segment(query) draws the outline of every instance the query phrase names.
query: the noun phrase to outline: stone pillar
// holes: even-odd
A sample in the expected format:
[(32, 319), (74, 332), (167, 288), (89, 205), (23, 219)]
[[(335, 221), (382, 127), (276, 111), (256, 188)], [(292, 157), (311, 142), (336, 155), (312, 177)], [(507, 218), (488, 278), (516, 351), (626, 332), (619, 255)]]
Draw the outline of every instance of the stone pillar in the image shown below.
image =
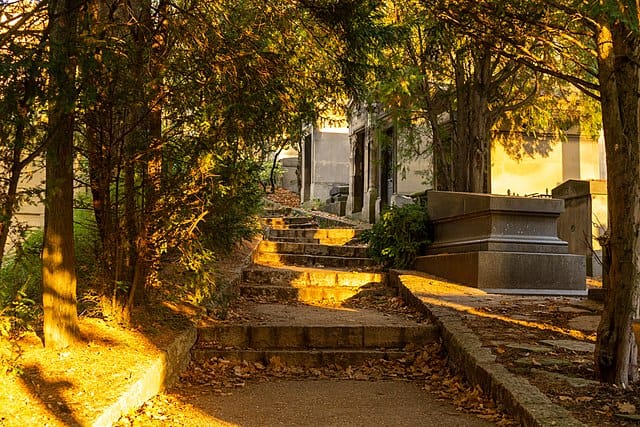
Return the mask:
[(376, 219), (376, 205), (379, 195), (378, 185), (379, 177), (379, 148), (374, 135), (375, 130), (370, 126), (367, 127), (367, 133), (366, 138), (367, 142), (368, 162), (368, 187), (366, 192), (362, 214), (362, 220), (366, 221), (370, 223), (375, 223)]
[(355, 192), (355, 149), (357, 138), (357, 133), (350, 133), (349, 138), (350, 151), (349, 158), (349, 193), (347, 197), (346, 206), (345, 210), (347, 215), (353, 214), (353, 199)]
[(602, 275), (602, 250), (598, 237), (602, 235), (607, 227), (606, 181), (600, 180), (585, 181), (581, 180), (568, 180), (552, 190), (552, 197), (565, 201), (565, 210), (560, 216), (558, 222), (558, 236), (568, 242), (569, 253), (585, 256), (586, 260), (587, 275), (598, 277)]

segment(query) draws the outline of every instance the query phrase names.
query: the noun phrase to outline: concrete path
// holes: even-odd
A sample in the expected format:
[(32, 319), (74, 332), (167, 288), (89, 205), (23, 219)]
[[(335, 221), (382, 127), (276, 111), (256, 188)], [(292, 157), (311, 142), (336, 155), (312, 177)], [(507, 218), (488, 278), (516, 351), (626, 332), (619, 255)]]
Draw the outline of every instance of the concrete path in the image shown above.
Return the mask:
[(451, 403), (440, 401), (414, 383), (399, 381), (302, 380), (278, 380), (271, 382), (251, 384), (226, 396), (216, 395), (207, 386), (173, 391), (172, 396), (190, 405), (193, 409), (173, 415), (166, 414), (164, 419), (149, 420), (147, 426), (235, 426), (252, 427), (289, 426), (366, 427), (373, 426), (414, 427), (418, 426), (433, 427), (486, 427), (494, 425), (472, 415), (457, 412)]
[[(235, 323), (200, 325), (198, 341), (192, 351), (192, 358), (201, 363), (193, 365), (193, 381), (188, 380), (147, 403), (134, 417), (121, 420), (120, 426), (267, 426), (388, 426), (481, 427), (495, 425), (476, 416), (458, 411), (450, 400), (440, 400), (437, 392), (423, 389), (424, 380), (406, 381), (393, 370), (388, 377), (398, 380), (383, 380), (372, 376), (368, 381), (316, 378), (311, 374), (303, 379), (282, 376), (280, 371), (264, 371), (274, 358), (261, 357), (259, 372), (243, 369), (254, 366), (250, 356), (257, 352), (266, 351), (309, 354), (314, 361), (317, 354), (323, 354), (320, 364), (309, 363), (300, 356), (295, 356), (291, 365), (281, 356), (276, 356), (281, 364), (295, 367), (342, 366), (357, 366), (364, 362), (399, 360), (408, 356), (407, 340), (416, 345), (435, 342), (435, 326), (395, 312), (385, 313), (370, 309), (341, 307), (332, 299), (333, 305), (301, 305), (296, 297), (284, 304), (280, 298), (275, 302), (261, 294), (255, 301), (245, 301), (239, 321)], [(240, 286), (269, 288), (278, 285), (299, 291), (307, 288), (348, 289), (353, 295), (369, 296), (387, 280), (382, 274), (370, 272), (349, 272), (290, 266), (268, 269), (254, 265), (243, 274)], [(433, 330), (424, 342), (419, 337), (423, 329)], [(306, 340), (298, 343), (299, 334)], [(218, 356), (220, 351), (231, 355)], [(245, 331), (237, 337), (236, 330)], [(323, 299), (312, 303), (322, 304)]]

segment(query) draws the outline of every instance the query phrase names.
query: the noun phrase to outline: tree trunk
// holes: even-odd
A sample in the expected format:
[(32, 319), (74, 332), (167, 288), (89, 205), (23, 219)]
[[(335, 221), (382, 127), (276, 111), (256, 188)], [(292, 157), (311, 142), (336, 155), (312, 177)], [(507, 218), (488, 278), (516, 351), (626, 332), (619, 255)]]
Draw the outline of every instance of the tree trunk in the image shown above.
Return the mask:
[[(11, 170), (8, 179), (7, 190), (6, 195), (0, 208), (0, 266), (3, 260), (12, 221), (16, 208), (18, 197), (18, 188), (21, 176), (24, 169), (37, 156), (41, 153), (41, 149), (37, 149), (32, 152), (24, 160), (22, 157), (27, 141), (26, 129), (29, 118), (29, 107), (34, 100), (36, 93), (36, 78), (39, 72), (37, 68), (37, 63), (34, 61), (29, 69), (25, 78), (21, 85), (24, 90), (23, 96), (18, 102), (16, 106), (16, 127), (12, 150)], [(41, 57), (38, 53), (37, 58)]]
[(11, 168), (6, 195), (0, 209), (0, 265), (2, 265), (5, 248), (8, 238), (17, 200), (18, 186), (23, 167), (20, 160), (24, 144), (24, 124), (21, 120), (16, 129)]
[(164, 145), (162, 131), (162, 115), (164, 98), (163, 77), (163, 59), (166, 53), (167, 23), (167, 14), (168, 4), (166, 0), (160, 0), (157, 11), (156, 27), (151, 17), (152, 7), (150, 0), (138, 0), (132, 10), (138, 14), (138, 23), (132, 34), (138, 47), (133, 65), (137, 72), (142, 94), (138, 108), (139, 124), (147, 133), (137, 131), (138, 136), (137, 147), (142, 152), (141, 173), (141, 207), (136, 213), (138, 226), (134, 246), (135, 250), (133, 275), (125, 309), (126, 316), (130, 317), (135, 301), (144, 299), (146, 286), (150, 273), (157, 262), (155, 249), (150, 239), (154, 226), (154, 220), (162, 188), (162, 151)]
[(49, 143), (46, 152), (45, 227), (42, 260), (43, 282), (44, 336), (45, 346), (49, 348), (62, 348), (73, 344), (78, 338), (78, 323), (76, 299), (76, 280), (73, 233), (73, 140), (76, 91), (75, 87), (77, 19), (79, 6), (77, 0), (51, 0), (49, 4), (50, 42), (49, 87)]
[[(488, 50), (473, 56), (472, 64), (458, 63), (456, 67), (456, 97), (457, 105), (455, 118), (453, 148), (454, 176), (454, 191), (483, 193), (488, 191), (488, 176), (490, 168), (489, 157), (489, 131), (493, 124), (490, 119), (489, 103), (492, 56)], [(468, 68), (472, 69), (470, 74)]]
[(270, 183), (271, 193), (275, 193), (276, 183), (276, 171), (278, 164), (278, 158), (281, 153), (284, 149), (284, 146), (280, 146), (275, 153), (273, 159), (270, 171), (270, 176), (269, 181)]
[(635, 366), (637, 357), (631, 325), (638, 312), (638, 285), (640, 278), (640, 237), (637, 230), (640, 219), (640, 148), (638, 114), (640, 106), (640, 77), (637, 64), (639, 40), (636, 31), (619, 22), (611, 25), (607, 22), (602, 22), (598, 34), (598, 49), (599, 75), (608, 177), (608, 201), (610, 244), (610, 263), (609, 272), (610, 284), (601, 321), (599, 325), (595, 356), (596, 370), (602, 381), (618, 384), (624, 388), (638, 375), (630, 366)]

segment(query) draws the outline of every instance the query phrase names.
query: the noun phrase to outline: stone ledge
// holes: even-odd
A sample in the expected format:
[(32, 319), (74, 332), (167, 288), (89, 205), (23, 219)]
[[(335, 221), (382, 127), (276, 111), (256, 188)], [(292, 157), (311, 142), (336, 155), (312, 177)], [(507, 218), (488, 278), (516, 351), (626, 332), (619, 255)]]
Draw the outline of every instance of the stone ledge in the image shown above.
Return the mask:
[[(191, 359), (191, 349), (195, 345), (197, 337), (197, 327), (193, 325), (181, 332), (175, 339), (147, 368), (138, 380), (129, 387), (121, 396), (90, 423), (91, 427), (110, 427), (124, 415), (141, 406), (148, 400), (172, 385), (177, 381), (181, 372), (186, 369)], [(256, 239), (247, 243), (252, 247), (249, 252), (240, 262), (238, 267), (228, 273), (229, 286), (237, 287), (242, 279), (242, 271), (251, 261), (251, 257), (260, 240)]]
[(449, 363), (455, 369), (462, 372), (470, 383), (480, 386), (484, 392), (501, 405), (524, 426), (538, 427), (557, 426), (577, 427), (585, 425), (577, 420), (565, 409), (555, 404), (537, 388), (523, 378), (512, 374), (503, 366), (495, 361), (495, 357), (487, 348), (483, 348), (480, 339), (470, 329), (463, 325), (461, 318), (449, 309), (427, 305), (411, 292), (402, 282), (399, 271), (389, 271), (391, 286), (397, 286), (400, 296), (410, 305), (431, 317), (440, 330), (444, 345), (449, 355)]
[(168, 348), (159, 355), (136, 382), (131, 385), (127, 391), (123, 393), (117, 401), (103, 410), (101, 414), (90, 424), (94, 427), (107, 427), (113, 425), (123, 415), (139, 407), (151, 398), (175, 382), (179, 374), (189, 362), (191, 347), (195, 344), (197, 332), (195, 326), (189, 328), (180, 334)]

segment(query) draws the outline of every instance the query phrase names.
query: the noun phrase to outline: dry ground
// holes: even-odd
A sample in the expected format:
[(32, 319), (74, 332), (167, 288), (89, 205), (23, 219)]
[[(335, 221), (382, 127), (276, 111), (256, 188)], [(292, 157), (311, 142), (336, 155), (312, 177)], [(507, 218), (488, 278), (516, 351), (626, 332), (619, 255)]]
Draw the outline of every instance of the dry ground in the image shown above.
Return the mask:
[(585, 424), (592, 426), (626, 426), (637, 425), (640, 420), (640, 394), (637, 387), (626, 390), (597, 381), (594, 365), (593, 353), (554, 347), (552, 351), (537, 348), (540, 342), (547, 340), (563, 340), (577, 338), (586, 343), (595, 343), (595, 332), (591, 330), (579, 330), (570, 321), (581, 316), (600, 316), (602, 306), (586, 299), (568, 298), (545, 298), (530, 302), (525, 300), (504, 305), (497, 310), (493, 307), (480, 307), (487, 313), (499, 313), (507, 319), (524, 320), (522, 324), (479, 316), (468, 316), (464, 323), (482, 338), (483, 344), (492, 349), (498, 361), (514, 373), (525, 377), (556, 403), (564, 407)]
[[(20, 372), (0, 376), (0, 426), (62, 426), (86, 424), (97, 415), (97, 411), (111, 403), (176, 335), (200, 313), (194, 306), (161, 300), (152, 310), (138, 310), (134, 319), (134, 328), (126, 328), (95, 318), (81, 318), (82, 344), (64, 351), (47, 351), (36, 333), (26, 333), (15, 342), (19, 353), (17, 364)], [(437, 346), (417, 350), (406, 360), (392, 364), (379, 363), (358, 367), (333, 367), (312, 371), (297, 370), (284, 367), (274, 360), (269, 366), (234, 364), (221, 360), (193, 366), (186, 372), (176, 390), (187, 393), (204, 382), (218, 382), (219, 393), (228, 393), (250, 382), (266, 381), (273, 378), (293, 378), (308, 377), (321, 378), (378, 379), (399, 378), (412, 381), (452, 402), (462, 410), (479, 413), (492, 421), (508, 425), (511, 421), (502, 414), (474, 388), (469, 387), (446, 367), (446, 357)], [(556, 402), (566, 408), (589, 426), (618, 426), (635, 425), (636, 421), (623, 418), (635, 416), (640, 410), (640, 394), (636, 389), (624, 390), (593, 382), (581, 387), (570, 387), (538, 372), (544, 362), (533, 352), (512, 348), (507, 345), (515, 337), (529, 336), (531, 343), (550, 338), (562, 338), (565, 334), (547, 329), (537, 329), (499, 320), (469, 317), (465, 321), (496, 354), (501, 362), (516, 374), (525, 376)], [(571, 330), (567, 322), (576, 315), (559, 309), (560, 305), (549, 299), (546, 303), (504, 305), (498, 309), (503, 314), (515, 318), (525, 316), (534, 317), (536, 322), (555, 326), (563, 330)], [(121, 419), (121, 425), (144, 425), (144, 420), (160, 418), (190, 410), (170, 393), (157, 397), (134, 414)], [(593, 362), (588, 354), (557, 350), (551, 355), (557, 359), (556, 365), (545, 366), (543, 370), (594, 381)], [(352, 303), (398, 313), (407, 310), (398, 299), (382, 293)], [(219, 267), (223, 275), (237, 267), (236, 263), (251, 248), (247, 245), (239, 248)], [(241, 306), (232, 306), (223, 311), (229, 320), (244, 317)], [(289, 194), (279, 194), (278, 200), (293, 204), (298, 202)], [(496, 308), (486, 306), (485, 312), (495, 312)], [(598, 307), (585, 309), (597, 315)], [(529, 358), (529, 364), (520, 364), (521, 358)]]

